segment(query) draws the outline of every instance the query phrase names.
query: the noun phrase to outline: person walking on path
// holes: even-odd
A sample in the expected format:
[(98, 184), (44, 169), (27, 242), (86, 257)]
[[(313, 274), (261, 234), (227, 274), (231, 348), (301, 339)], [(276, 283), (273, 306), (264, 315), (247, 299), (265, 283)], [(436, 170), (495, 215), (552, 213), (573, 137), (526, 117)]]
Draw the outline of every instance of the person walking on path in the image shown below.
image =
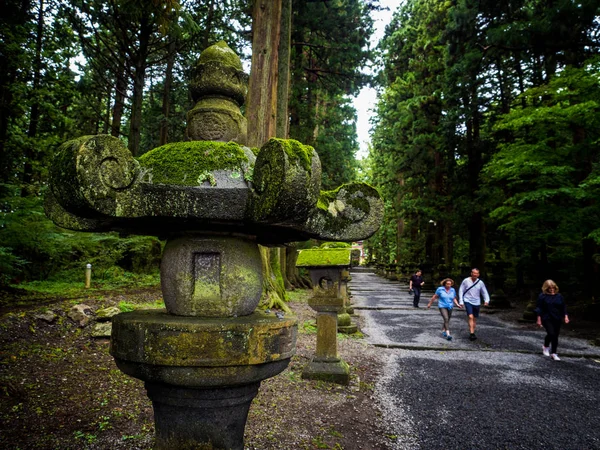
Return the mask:
[(476, 320), (479, 316), (482, 296), (483, 298), (485, 307), (489, 305), (490, 299), (489, 295), (484, 283), (479, 279), (480, 271), (476, 268), (472, 268), (470, 277), (465, 278), (461, 284), (459, 290), (459, 305), (464, 305), (467, 315), (470, 334), (469, 340), (473, 341), (477, 339), (475, 334), (476, 324)]
[(557, 285), (554, 281), (549, 279), (544, 282), (542, 288), (542, 293), (538, 296), (537, 305), (535, 311), (537, 315), (537, 325), (544, 327), (547, 333), (545, 337), (542, 349), (545, 356), (549, 356), (556, 361), (561, 361), (557, 354), (558, 338), (562, 322), (568, 325), (569, 321), (566, 309), (566, 305)]
[(414, 296), (413, 303), (413, 307), (419, 308), (419, 304), (422, 286), (424, 285), (424, 281), (422, 275), (422, 271), (418, 268), (415, 273), (411, 277), (409, 281), (409, 290), (413, 292)]
[(450, 331), (449, 326), (450, 319), (452, 314), (452, 310), (454, 305), (460, 306), (457, 301), (457, 297), (456, 292), (453, 286), (455, 282), (451, 279), (446, 277), (440, 284), (435, 293), (432, 297), (427, 306), (429, 310), (433, 302), (438, 300), (438, 307), (443, 320), (442, 336), (451, 342), (452, 338)]

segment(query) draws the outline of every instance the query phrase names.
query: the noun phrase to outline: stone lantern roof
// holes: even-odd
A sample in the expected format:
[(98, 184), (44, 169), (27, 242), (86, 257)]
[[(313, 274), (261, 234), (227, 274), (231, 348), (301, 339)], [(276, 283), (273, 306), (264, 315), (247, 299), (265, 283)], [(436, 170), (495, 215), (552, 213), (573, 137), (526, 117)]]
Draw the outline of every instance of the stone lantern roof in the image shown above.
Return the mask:
[(50, 170), (50, 192), (46, 200), (46, 213), (58, 226), (81, 231), (117, 231), (166, 237), (187, 232), (232, 233), (254, 236), (259, 244), (272, 245), (315, 238), (336, 241), (349, 241), (367, 238), (378, 229), (383, 213), (383, 203), (376, 189), (364, 183), (350, 183), (331, 191), (321, 191), (321, 164), (316, 150), (295, 140), (271, 139), (258, 150), (245, 147), (246, 121), (239, 108), (247, 91), (247, 77), (236, 54), (223, 42), (204, 50), (195, 70), (190, 89), (196, 104), (188, 114), (187, 141), (165, 144), (135, 159), (120, 139), (107, 135), (84, 136), (62, 144)]

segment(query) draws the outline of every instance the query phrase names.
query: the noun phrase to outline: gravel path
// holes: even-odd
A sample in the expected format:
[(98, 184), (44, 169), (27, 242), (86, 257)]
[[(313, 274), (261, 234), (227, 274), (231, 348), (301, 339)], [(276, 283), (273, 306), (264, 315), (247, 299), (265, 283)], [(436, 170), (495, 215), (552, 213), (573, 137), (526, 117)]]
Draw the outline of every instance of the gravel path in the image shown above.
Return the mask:
[[(365, 325), (363, 331), (372, 345), (388, 348), (388, 358), (376, 388), (378, 399), (397, 449), (600, 449), (600, 429), (598, 425), (600, 365), (600, 349), (580, 339), (561, 337), (558, 351), (563, 361), (556, 362), (540, 354), (544, 331), (504, 322), (488, 314), (482, 314), (477, 324), (478, 341), (469, 341), (465, 313), (456, 309), (451, 322), (454, 339), (451, 343), (442, 339), (440, 331), (442, 322), (437, 307), (414, 309), (406, 284), (388, 280), (368, 272), (353, 272), (350, 287), (355, 310), (364, 317)], [(424, 292), (420, 304), (425, 307), (433, 292)]]

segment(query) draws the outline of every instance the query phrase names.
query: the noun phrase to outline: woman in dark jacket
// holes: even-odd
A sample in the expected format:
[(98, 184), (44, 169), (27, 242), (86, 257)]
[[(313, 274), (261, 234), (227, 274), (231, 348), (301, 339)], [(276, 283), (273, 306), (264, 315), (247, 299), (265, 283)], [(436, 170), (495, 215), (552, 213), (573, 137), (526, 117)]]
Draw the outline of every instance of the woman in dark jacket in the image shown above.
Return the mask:
[(413, 291), (414, 294), (413, 305), (415, 308), (419, 308), (419, 304), (422, 286), (424, 285), (424, 281), (422, 275), (422, 271), (419, 269), (417, 269), (414, 275), (412, 275), (409, 281), (409, 291)]
[(554, 361), (561, 361), (557, 354), (558, 338), (562, 322), (568, 325), (569, 319), (566, 310), (566, 305), (557, 285), (553, 280), (547, 280), (543, 283), (542, 292), (538, 297), (536, 310), (537, 318), (537, 325), (546, 329), (547, 334), (544, 341), (543, 352), (544, 356), (551, 356)]

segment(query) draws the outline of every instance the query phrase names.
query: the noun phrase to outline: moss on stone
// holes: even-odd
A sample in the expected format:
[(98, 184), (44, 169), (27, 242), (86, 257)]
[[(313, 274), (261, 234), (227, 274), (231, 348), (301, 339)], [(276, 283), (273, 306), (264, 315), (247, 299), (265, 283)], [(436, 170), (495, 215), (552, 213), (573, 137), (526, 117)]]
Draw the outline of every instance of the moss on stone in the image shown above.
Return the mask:
[(228, 98), (210, 97), (200, 99), (192, 109), (188, 112), (187, 116), (188, 122), (199, 112), (203, 112), (210, 111), (223, 114), (227, 112), (232, 120), (243, 117), (240, 112), (239, 106)]
[(294, 140), (273, 138), (261, 147), (254, 170), (253, 185), (257, 194), (252, 200), (249, 211), (250, 220), (257, 222), (285, 223), (290, 224), (301, 224), (305, 222), (317, 201), (320, 183), (320, 162), (313, 148), (302, 144)]
[(113, 337), (111, 345), (111, 354), (117, 358), (133, 362), (159, 366), (173, 366), (202, 368), (261, 364), (290, 357), (294, 352), (297, 319), (291, 315), (281, 319), (257, 310), (250, 316), (222, 319), (215, 319), (180, 317), (168, 314), (163, 310), (140, 310), (132, 313), (120, 314), (113, 319)]
[(349, 241), (364, 238), (363, 231), (368, 236), (372, 235), (380, 225), (383, 206), (379, 194), (376, 189), (365, 183), (349, 183), (331, 191), (321, 191), (316, 211), (308, 224), (312, 231), (325, 238)]
[(312, 171), (312, 157), (314, 150), (311, 146), (305, 145), (296, 140), (290, 139), (285, 139), (273, 138), (273, 140), (281, 143), (283, 148), (287, 155), (290, 163), (300, 163), (301, 166), (309, 175)]
[[(366, 186), (374, 190), (374, 188), (364, 183), (351, 183), (349, 184), (345, 184), (333, 190), (327, 191), (321, 191), (317, 204), (317, 207), (325, 211), (329, 211), (333, 216), (337, 215), (337, 211), (340, 209), (340, 205), (335, 203), (338, 201), (338, 194), (344, 189), (346, 197), (352, 197), (355, 193), (364, 191)], [(351, 201), (352, 206), (366, 213), (369, 213), (369, 201), (363, 196), (354, 196)], [(332, 214), (332, 209), (335, 211)]]
[(240, 58), (238, 56), (224, 41), (220, 41), (204, 50), (201, 54), (198, 62), (202, 64), (209, 62), (218, 62), (222, 64), (234, 67), (238, 70), (243, 70)]
[(214, 185), (214, 177), (211, 172), (215, 170), (234, 170), (245, 174), (250, 166), (250, 162), (242, 147), (234, 142), (225, 143), (212, 141), (190, 141), (170, 144), (153, 149), (139, 158), (140, 164), (148, 174), (148, 181), (154, 184), (167, 184), (193, 186), (200, 185), (206, 181)]
[(349, 266), (351, 261), (351, 248), (326, 248), (324, 249), (306, 249), (300, 251), (296, 264), (297, 267), (309, 267), (332, 266)]

